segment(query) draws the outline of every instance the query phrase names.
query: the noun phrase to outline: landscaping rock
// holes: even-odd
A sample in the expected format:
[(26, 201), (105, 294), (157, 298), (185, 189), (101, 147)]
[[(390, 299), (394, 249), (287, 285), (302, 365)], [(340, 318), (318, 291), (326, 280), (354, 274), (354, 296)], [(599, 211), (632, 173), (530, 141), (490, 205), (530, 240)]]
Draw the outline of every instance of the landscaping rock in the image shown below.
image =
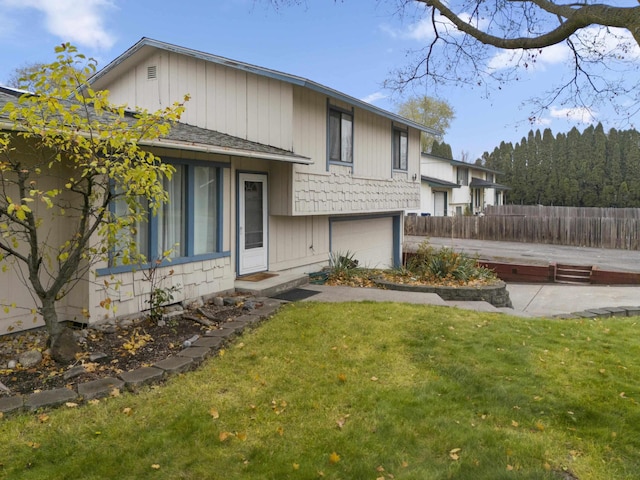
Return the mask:
[(75, 360), (75, 355), (81, 352), (80, 346), (78, 344), (72, 330), (65, 328), (58, 338), (55, 344), (51, 348), (51, 357), (58, 363), (66, 365)]
[(103, 362), (107, 360), (108, 360), (108, 355), (104, 353), (100, 352), (90, 353), (89, 358), (90, 362)]
[(38, 365), (42, 361), (43, 357), (41, 352), (37, 350), (31, 350), (21, 354), (18, 359), (18, 361), (22, 367), (26, 368), (30, 368)]
[(66, 371), (63, 375), (63, 378), (66, 380), (82, 375), (86, 370), (84, 366), (82, 365), (78, 365), (80, 366), (75, 366)]
[(223, 297), (214, 297), (213, 302), (212, 302), (214, 306), (220, 307), (224, 306), (224, 301)]

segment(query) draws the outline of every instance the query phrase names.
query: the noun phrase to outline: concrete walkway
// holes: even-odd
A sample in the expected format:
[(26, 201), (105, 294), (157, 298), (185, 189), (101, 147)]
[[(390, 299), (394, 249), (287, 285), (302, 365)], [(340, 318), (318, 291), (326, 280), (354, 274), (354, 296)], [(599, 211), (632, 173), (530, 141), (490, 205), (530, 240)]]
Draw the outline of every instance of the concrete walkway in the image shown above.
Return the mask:
[(514, 308), (497, 308), (487, 302), (477, 301), (445, 301), (434, 293), (409, 292), (338, 286), (314, 285), (305, 285), (300, 288), (318, 293), (301, 301), (337, 302), (358, 301), (393, 302), (445, 306), (488, 312), (500, 312), (523, 317), (548, 317), (573, 314), (590, 310), (599, 310), (618, 307), (627, 307), (631, 310), (640, 312), (640, 287), (579, 286), (555, 284), (509, 284), (507, 288)]

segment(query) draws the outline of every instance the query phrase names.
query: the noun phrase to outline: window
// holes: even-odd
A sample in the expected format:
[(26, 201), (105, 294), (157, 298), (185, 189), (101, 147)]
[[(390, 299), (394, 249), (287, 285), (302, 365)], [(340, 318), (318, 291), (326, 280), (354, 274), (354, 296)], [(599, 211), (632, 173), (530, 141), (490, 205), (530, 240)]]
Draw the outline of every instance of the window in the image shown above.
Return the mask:
[[(219, 231), (221, 220), (220, 182), (221, 174), (219, 167), (185, 164), (174, 164), (175, 172), (170, 180), (164, 179), (164, 187), (168, 194), (169, 200), (159, 208), (155, 216), (149, 215), (149, 221), (131, 227), (130, 232), (138, 252), (142, 254), (149, 260), (162, 258), (164, 252), (171, 251), (170, 257), (173, 259), (218, 253), (220, 249), (219, 240)], [(113, 207), (115, 215), (121, 216), (127, 214), (128, 208), (124, 200), (118, 200)], [(116, 267), (121, 265), (116, 255), (113, 255), (110, 267)], [(146, 200), (142, 207), (148, 209)]]
[(469, 181), (468, 179), (469, 173), (468, 168), (457, 167), (457, 184), (463, 186), (468, 186)]
[(406, 131), (395, 129), (393, 131), (393, 170), (407, 170), (408, 158), (408, 136)]
[(492, 173), (488, 173), (487, 171), (486, 176), (486, 181), (490, 182), (494, 182), (494, 174)]
[(329, 158), (329, 162), (353, 163), (353, 115), (350, 113), (331, 108), (329, 109), (329, 138), (328, 142)]
[(175, 258), (185, 256), (185, 225), (186, 221), (185, 214), (185, 176), (186, 165), (174, 165), (176, 170), (173, 175), (171, 180), (164, 179), (163, 186), (168, 194), (169, 200), (161, 206), (157, 213), (156, 219), (157, 227), (157, 243), (155, 252), (152, 251), (152, 258), (160, 258), (164, 256), (163, 253), (171, 250), (170, 258)]
[(218, 201), (218, 186), (217, 182), (219, 177), (217, 169), (209, 167), (198, 166), (193, 168), (194, 174), (194, 187), (193, 191), (194, 199), (194, 214), (195, 218), (194, 227), (194, 249), (193, 254), (197, 255), (217, 251), (218, 247), (217, 241), (218, 235), (219, 202)]

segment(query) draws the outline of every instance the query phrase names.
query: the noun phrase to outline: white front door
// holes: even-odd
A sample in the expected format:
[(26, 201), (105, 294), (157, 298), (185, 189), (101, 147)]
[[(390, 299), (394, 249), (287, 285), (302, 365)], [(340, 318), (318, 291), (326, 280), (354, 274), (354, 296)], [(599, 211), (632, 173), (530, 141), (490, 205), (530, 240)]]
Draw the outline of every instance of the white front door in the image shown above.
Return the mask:
[(268, 224), (267, 203), (267, 175), (240, 173), (238, 182), (239, 202), (238, 207), (239, 213), (238, 236), (239, 245), (238, 254), (239, 258), (238, 265), (238, 274), (242, 275), (268, 270), (268, 255), (267, 228)]
[(446, 216), (446, 192), (434, 192), (434, 216)]

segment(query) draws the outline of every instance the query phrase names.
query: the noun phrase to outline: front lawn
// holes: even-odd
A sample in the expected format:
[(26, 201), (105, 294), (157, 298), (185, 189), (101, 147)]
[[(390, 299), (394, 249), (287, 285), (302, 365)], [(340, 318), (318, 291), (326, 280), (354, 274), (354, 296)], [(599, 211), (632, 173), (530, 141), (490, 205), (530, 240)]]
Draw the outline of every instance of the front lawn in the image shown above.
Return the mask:
[(633, 479), (640, 470), (640, 334), (639, 318), (591, 320), (552, 320), (526, 319), (440, 307), (369, 303), (334, 304), (302, 303), (286, 306), (277, 316), (242, 337), (219, 356), (195, 371), (172, 379), (164, 386), (147, 389), (136, 395), (122, 394), (92, 404), (0, 419), (0, 478), (15, 479), (338, 479), (608, 479)]

